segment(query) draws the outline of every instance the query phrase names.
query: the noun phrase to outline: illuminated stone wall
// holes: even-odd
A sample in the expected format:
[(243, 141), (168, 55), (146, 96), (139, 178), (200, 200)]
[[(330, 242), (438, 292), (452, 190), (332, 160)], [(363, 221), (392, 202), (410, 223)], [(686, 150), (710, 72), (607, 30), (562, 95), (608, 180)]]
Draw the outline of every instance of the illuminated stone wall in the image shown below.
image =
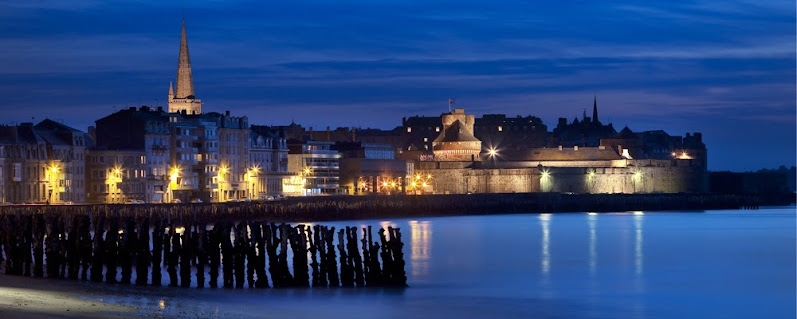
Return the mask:
[(585, 165), (578, 167), (567, 165), (555, 167), (556, 162), (538, 162), (538, 166), (519, 168), (471, 168), (472, 162), (420, 162), (417, 172), (421, 174), (429, 174), (433, 176), (431, 183), (433, 192), (440, 194), (534, 192), (610, 193), (658, 193), (703, 192), (709, 190), (706, 170), (699, 161), (683, 160), (641, 160), (639, 161), (623, 161), (623, 166), (607, 167), (605, 161), (595, 161), (592, 166), (588, 161), (580, 161)]

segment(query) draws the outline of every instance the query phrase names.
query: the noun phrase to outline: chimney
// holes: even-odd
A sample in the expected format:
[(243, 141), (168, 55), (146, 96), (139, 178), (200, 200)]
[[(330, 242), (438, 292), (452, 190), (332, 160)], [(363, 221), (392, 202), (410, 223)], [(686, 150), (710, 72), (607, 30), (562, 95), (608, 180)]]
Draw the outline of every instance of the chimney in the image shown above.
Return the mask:
[(230, 116), (230, 111), (228, 110), (226, 110), (225, 113), (226, 116)]

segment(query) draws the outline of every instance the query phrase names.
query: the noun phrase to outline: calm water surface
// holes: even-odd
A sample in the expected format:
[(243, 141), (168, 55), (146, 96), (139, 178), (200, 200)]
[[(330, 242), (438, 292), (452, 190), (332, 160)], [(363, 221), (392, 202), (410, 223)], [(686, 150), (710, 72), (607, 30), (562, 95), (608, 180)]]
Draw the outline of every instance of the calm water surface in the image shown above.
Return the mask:
[(324, 223), (335, 226), (374, 225), (401, 227), (404, 238), (409, 288), (405, 290), (338, 289), (263, 290), (227, 290), (155, 288), (141, 292), (126, 287), (102, 297), (103, 301), (141, 307), (142, 315), (219, 317), (372, 318), (497, 318), (512, 317), (535, 318), (795, 318), (795, 208), (764, 208), (758, 211), (660, 212), (542, 214), (451, 217), (384, 221), (376, 220)]

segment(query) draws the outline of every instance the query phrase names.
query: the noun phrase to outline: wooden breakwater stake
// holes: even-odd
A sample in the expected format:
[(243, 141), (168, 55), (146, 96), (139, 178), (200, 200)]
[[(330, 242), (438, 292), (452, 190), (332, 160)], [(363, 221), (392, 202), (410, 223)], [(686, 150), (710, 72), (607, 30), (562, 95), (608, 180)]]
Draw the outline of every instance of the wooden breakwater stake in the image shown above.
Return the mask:
[(222, 211), (201, 209), (194, 211), (185, 206), (171, 211), (151, 207), (94, 206), (17, 208), (0, 208), (0, 261), (7, 275), (16, 275), (141, 285), (161, 285), (164, 267), (170, 287), (218, 287), (220, 268), (222, 285), (226, 288), (305, 287), (406, 287), (400, 229), (394, 228), (380, 229), (375, 242), (370, 227), (359, 237), (357, 227), (345, 227), (336, 231), (336, 227), (279, 224), (233, 218)]

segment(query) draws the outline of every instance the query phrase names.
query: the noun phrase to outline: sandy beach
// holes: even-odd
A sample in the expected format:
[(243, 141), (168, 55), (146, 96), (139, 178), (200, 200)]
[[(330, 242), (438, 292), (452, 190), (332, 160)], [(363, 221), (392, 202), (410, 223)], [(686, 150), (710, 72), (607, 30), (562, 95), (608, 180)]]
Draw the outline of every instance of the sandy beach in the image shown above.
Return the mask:
[(5, 318), (94, 318), (117, 317), (128, 317), (134, 314), (136, 309), (132, 307), (118, 305), (102, 301), (101, 294), (108, 293), (100, 285), (83, 282), (0, 275), (0, 317)]

